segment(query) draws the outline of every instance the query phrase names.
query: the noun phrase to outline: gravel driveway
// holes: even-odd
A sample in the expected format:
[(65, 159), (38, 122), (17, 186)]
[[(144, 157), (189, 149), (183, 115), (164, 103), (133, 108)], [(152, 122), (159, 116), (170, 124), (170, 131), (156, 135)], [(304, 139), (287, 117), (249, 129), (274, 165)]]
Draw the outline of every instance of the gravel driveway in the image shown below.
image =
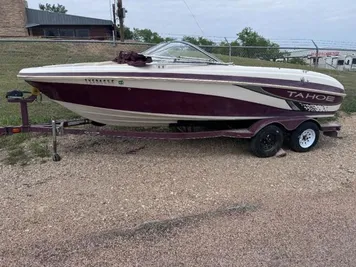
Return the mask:
[(342, 118), (342, 139), (322, 137), (316, 150), (301, 155), (287, 150), (287, 157), (259, 159), (249, 154), (247, 142), (225, 139), (181, 141), (124, 140), (95, 137), (65, 136), (59, 138), (59, 152), (63, 158), (60, 162), (37, 163), (25, 167), (0, 165), (0, 266), (230, 266), (314, 266), (356, 266), (356, 165), (354, 156), (356, 151), (356, 116)]

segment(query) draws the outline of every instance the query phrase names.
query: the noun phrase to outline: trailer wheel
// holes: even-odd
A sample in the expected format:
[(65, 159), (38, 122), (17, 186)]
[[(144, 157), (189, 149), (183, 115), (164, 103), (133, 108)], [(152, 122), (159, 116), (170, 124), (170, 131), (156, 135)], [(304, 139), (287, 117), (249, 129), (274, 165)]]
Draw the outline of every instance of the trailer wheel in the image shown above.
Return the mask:
[(320, 133), (320, 132), (319, 128), (317, 124), (313, 122), (303, 122), (297, 129), (293, 131), (290, 137), (290, 143), (289, 141), (290, 147), (291, 149), (296, 152), (306, 152), (311, 150), (317, 143), (319, 139)]
[(283, 144), (284, 134), (283, 130), (279, 127), (275, 125), (268, 125), (259, 131), (251, 140), (250, 145), (250, 149), (253, 154), (258, 157), (263, 158), (274, 156), (281, 148)]

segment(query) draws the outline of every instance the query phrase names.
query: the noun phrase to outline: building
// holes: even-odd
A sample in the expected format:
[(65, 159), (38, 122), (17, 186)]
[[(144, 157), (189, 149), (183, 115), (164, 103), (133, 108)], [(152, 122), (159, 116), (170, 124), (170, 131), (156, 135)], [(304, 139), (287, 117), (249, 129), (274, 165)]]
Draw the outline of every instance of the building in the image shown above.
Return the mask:
[(0, 37), (24, 37), (28, 35), (25, 25), (26, 25), (26, 8), (25, 4), (23, 0), (0, 0)]
[(50, 12), (26, 8), (26, 28), (30, 36), (40, 37), (68, 39), (108, 39), (112, 37), (113, 25), (112, 21), (71, 15)]
[(29, 37), (70, 39), (94, 39), (103, 40), (112, 38), (113, 22), (110, 20), (99, 19), (51, 12), (27, 8), (24, 0), (0, 0), (0, 37)]
[(350, 54), (345, 57), (345, 67), (343, 67), (347, 70), (352, 71), (356, 71), (356, 55), (355, 55), (356, 53), (352, 53), (354, 54)]
[(347, 50), (349, 51), (343, 50), (339, 51), (335, 50), (318, 50), (318, 57), (315, 49), (303, 49), (299, 50), (290, 51), (288, 58), (297, 58), (301, 59), (306, 63), (312, 66), (314, 66), (316, 62), (316, 58), (318, 58), (318, 67), (320, 68), (338, 70), (342, 70), (340, 71), (347, 70), (356, 71), (356, 50)]

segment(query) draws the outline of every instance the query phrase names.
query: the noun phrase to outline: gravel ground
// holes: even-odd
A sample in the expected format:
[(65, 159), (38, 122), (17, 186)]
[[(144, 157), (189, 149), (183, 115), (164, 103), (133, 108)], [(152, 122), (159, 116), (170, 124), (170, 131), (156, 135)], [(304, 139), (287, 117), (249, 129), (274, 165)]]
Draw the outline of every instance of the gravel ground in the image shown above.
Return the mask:
[(259, 159), (249, 154), (247, 142), (224, 139), (181, 141), (124, 140), (95, 137), (65, 136), (59, 137), (59, 152), (63, 158), (60, 162), (35, 163), (25, 167), (0, 165), (0, 266), (206, 266), (339, 266), (356, 266), (356, 180), (354, 154), (356, 150), (356, 116), (341, 118), (343, 139), (334, 139), (323, 136), (314, 151), (302, 154), (287, 151), (287, 157)]

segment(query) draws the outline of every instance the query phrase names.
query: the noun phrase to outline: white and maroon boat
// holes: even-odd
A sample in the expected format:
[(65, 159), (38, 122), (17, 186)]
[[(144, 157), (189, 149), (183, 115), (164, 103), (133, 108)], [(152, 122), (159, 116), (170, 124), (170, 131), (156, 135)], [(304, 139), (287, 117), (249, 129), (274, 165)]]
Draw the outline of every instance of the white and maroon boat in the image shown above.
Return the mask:
[[(113, 61), (105, 62), (56, 65), (22, 69), (17, 75), (54, 101), (83, 117), (83, 120), (61, 121), (59, 125), (53, 119), (50, 125), (30, 125), (27, 106), (37, 98), (37, 92), (33, 91), (30, 97), (24, 99), (21, 91), (15, 90), (7, 93), (8, 101), (21, 103), (22, 126), (0, 127), (0, 135), (5, 135), (23, 132), (52, 132), (54, 138), (53, 159), (57, 162), (60, 158), (56, 151), (56, 134), (65, 132), (73, 134), (91, 133), (95, 134), (122, 137), (165, 139), (185, 139), (227, 137), (250, 139), (250, 149), (257, 157), (267, 157), (275, 155), (286, 142), (292, 150), (299, 152), (307, 152), (317, 144), (320, 132), (335, 138), (342, 127), (337, 123), (319, 123), (318, 118), (333, 117), (339, 109), (345, 96), (344, 86), (333, 77), (315, 72), (295, 69), (239, 66), (225, 63), (198, 47), (181, 40), (157, 45), (141, 54), (130, 52), (122, 52)], [(128, 132), (102, 128), (93, 130), (83, 129), (69, 129), (69, 127), (88, 124), (140, 127), (166, 126), (178, 129), (180, 132), (140, 131)]]
[(18, 76), (56, 102), (68, 109), (90, 120), (103, 124), (122, 126), (165, 126), (188, 122), (231, 122), (245, 120), (255, 120), (282, 117), (304, 116), (312, 118), (332, 117), (339, 109), (345, 94), (343, 84), (330, 76), (311, 71), (284, 68), (239, 66), (222, 62), (214, 56), (194, 45), (180, 40), (157, 45), (139, 55), (134, 53), (120, 53), (120, 57), (108, 62), (69, 64), (29, 68), (22, 69)]

